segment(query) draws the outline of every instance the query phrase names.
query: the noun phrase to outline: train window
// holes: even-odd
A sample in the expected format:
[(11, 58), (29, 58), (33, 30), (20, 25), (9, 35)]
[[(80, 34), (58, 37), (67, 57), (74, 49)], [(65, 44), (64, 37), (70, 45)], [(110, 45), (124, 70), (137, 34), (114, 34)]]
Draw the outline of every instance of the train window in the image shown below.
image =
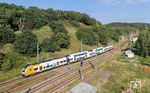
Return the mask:
[(34, 68), (34, 71), (38, 70), (38, 68)]
[(59, 65), (59, 62), (57, 62), (57, 65)]
[(40, 66), (40, 70), (42, 70), (42, 66)]
[(47, 65), (46, 68), (47, 66), (47, 68), (51, 66)]

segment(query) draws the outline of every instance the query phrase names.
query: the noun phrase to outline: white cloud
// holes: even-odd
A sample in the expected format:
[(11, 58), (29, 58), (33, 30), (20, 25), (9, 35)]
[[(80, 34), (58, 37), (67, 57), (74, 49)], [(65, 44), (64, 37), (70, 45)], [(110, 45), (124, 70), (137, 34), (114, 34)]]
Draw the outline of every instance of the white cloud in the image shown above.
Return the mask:
[(123, 4), (121, 3), (128, 4), (132, 4), (143, 3), (150, 2), (150, 0), (99, 0), (100, 2), (105, 4), (112, 5), (121, 4), (119, 3)]
[(121, 0), (101, 0), (99, 1), (105, 4), (111, 5), (115, 5), (121, 3)]
[(125, 0), (127, 4), (128, 3), (131, 4), (142, 3), (149, 2), (150, 0)]

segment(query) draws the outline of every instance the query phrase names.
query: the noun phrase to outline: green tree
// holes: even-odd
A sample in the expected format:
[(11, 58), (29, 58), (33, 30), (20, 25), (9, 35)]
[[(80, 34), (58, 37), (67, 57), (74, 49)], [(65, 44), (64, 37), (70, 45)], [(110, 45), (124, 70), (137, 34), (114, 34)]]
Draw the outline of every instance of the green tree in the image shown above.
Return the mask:
[(36, 7), (29, 7), (29, 9), (26, 9), (24, 13), (25, 23), (25, 28), (34, 29), (35, 28), (39, 28), (47, 24), (48, 22), (48, 20), (46, 16), (46, 12), (43, 10)]
[(135, 45), (135, 50), (137, 54), (143, 56), (144, 57), (148, 57), (150, 54), (150, 32), (146, 31), (142, 32), (139, 34), (139, 37)]
[(16, 38), (15, 45), (16, 50), (20, 53), (26, 55), (35, 56), (36, 55), (36, 51), (37, 39), (35, 35), (34, 36), (31, 30), (26, 30), (24, 31)]
[(56, 11), (51, 8), (50, 8), (46, 10), (46, 16), (49, 22), (51, 22), (53, 20), (58, 20), (58, 16), (57, 11)]
[(11, 59), (7, 58), (3, 64), (2, 65), (2, 70), (4, 71), (8, 71), (12, 69), (13, 68), (13, 64)]
[(80, 27), (80, 24), (79, 23), (74, 21), (70, 21), (71, 24), (76, 27)]
[(4, 54), (0, 52), (0, 70), (2, 70), (2, 66), (4, 62), (5, 56)]
[(108, 32), (109, 30), (109, 34), (110, 38), (116, 42), (118, 42), (120, 39), (121, 38), (121, 34), (120, 30), (116, 29), (109, 29)]
[(13, 30), (8, 27), (6, 27), (0, 26), (0, 44), (10, 43), (14, 42), (15, 36), (15, 32), (14, 34)]
[(65, 28), (61, 22), (57, 21), (51, 21), (49, 24), (50, 27), (52, 28), (53, 32), (57, 33), (58, 32), (68, 33), (68, 32)]
[(78, 40), (81, 40), (82, 38), (83, 43), (90, 46), (97, 45), (98, 43), (98, 35), (90, 28), (79, 28), (79, 29), (76, 33)]
[(57, 43), (61, 48), (68, 48), (70, 44), (69, 40), (70, 40), (69, 36), (67, 34), (63, 33), (59, 33), (61, 32), (57, 33), (54, 33), (56, 34), (52, 35), (51, 39), (52, 41)]
[(92, 24), (91, 20), (89, 16), (85, 14), (85, 15), (82, 16), (81, 21), (82, 22), (87, 25), (92, 25)]
[(55, 51), (60, 49), (60, 48), (57, 43), (52, 41), (51, 39), (47, 38), (45, 38), (41, 44), (41, 47), (43, 51), (48, 52), (55, 52)]
[(110, 39), (109, 33), (112, 33), (110, 32), (109, 31), (106, 27), (100, 27), (102, 28), (98, 28), (93, 31), (97, 32), (99, 38), (99, 42), (103, 45), (107, 45), (109, 43), (109, 39)]

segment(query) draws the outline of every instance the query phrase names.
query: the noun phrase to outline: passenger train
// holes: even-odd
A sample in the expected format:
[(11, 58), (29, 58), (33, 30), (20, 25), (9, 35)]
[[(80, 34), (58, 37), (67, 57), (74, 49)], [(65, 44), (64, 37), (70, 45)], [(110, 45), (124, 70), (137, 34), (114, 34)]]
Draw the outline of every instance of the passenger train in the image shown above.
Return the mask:
[(115, 47), (112, 45), (108, 45), (110, 46), (95, 48), (93, 49), (88, 51), (80, 52), (68, 55), (64, 57), (56, 59), (44, 61), (45, 62), (34, 64), (26, 65), (22, 70), (22, 76), (24, 77), (28, 77), (35, 74), (45, 71), (53, 69), (61, 66), (66, 65), (69, 63), (77, 62), (78, 61), (93, 57), (97, 55), (108, 51), (113, 49)]

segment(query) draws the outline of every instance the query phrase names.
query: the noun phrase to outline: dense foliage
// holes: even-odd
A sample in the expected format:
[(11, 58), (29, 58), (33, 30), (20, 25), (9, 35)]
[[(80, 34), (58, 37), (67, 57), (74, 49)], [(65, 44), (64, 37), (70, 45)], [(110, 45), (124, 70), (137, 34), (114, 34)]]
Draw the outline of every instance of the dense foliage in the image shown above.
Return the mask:
[(5, 56), (3, 53), (0, 53), (0, 71), (2, 68), (2, 66), (4, 62)]
[[(127, 29), (128, 27), (128, 29), (137, 30), (138, 29), (140, 31), (144, 30), (147, 24), (148, 29), (149, 27), (150, 29), (150, 24), (146, 23), (125, 23), (115, 22), (113, 23), (108, 24), (105, 26), (111, 27), (120, 28), (124, 29), (122, 28), (126, 29), (125, 28)], [(132, 30), (130, 30), (130, 31), (131, 31)]]
[(79, 23), (74, 21), (70, 21), (71, 24), (75, 27), (80, 27), (80, 24)]
[(50, 39), (49, 38), (45, 38), (42, 43), (41, 46), (42, 50), (45, 52), (55, 52), (56, 50), (60, 50), (60, 47), (56, 45), (58, 44), (54, 42)]
[(150, 32), (148, 31), (144, 31), (140, 33), (139, 36), (139, 37), (135, 45), (135, 52), (139, 55), (145, 57), (146, 57), (150, 56)]
[(42, 43), (41, 46), (43, 51), (48, 52), (53, 52), (58, 51), (62, 48), (68, 48), (70, 44), (69, 40), (69, 36), (66, 35), (68, 34), (62, 33), (56, 33), (52, 35), (51, 38), (45, 38)]
[[(1, 3), (0, 6), (0, 11), (2, 14), (1, 16), (0, 14), (1, 21), (0, 19), (0, 24), (6, 25), (10, 25), (11, 27), (14, 31), (21, 30), (22, 28), (27, 29), (27, 28), (31, 29), (35, 28), (39, 28), (45, 25), (50, 23), (52, 20), (56, 20), (55, 21), (59, 19), (72, 21), (79, 22), (83, 23), (88, 26), (92, 25), (96, 25), (97, 21), (86, 14), (80, 13), (78, 12), (68, 11), (54, 10), (50, 8), (48, 9), (40, 9), (36, 7), (30, 7), (27, 9), (21, 6), (17, 6), (12, 4), (11, 5), (9, 4)], [(100, 24), (99, 21), (98, 23)]]
[(4, 71), (8, 71), (14, 69), (22, 68), (22, 65), (23, 67), (26, 63), (24, 62), (28, 61), (21, 56), (21, 55), (15, 52), (11, 53), (10, 53), (5, 56), (3, 63), (1, 67), (1, 70)]
[(122, 34), (121, 34), (120, 30), (112, 29), (104, 27), (94, 27), (82, 28), (83, 27), (79, 28), (77, 32), (76, 33), (78, 40), (81, 40), (82, 39), (84, 44), (91, 45), (89, 46), (98, 45), (100, 43), (103, 45), (107, 45), (109, 43), (110, 39), (115, 40), (113, 41), (117, 42), (119, 41)]
[(32, 35), (34, 34), (30, 31), (32, 30), (27, 30), (23, 31), (19, 36), (17, 36), (15, 43), (14, 42), (16, 50), (20, 53), (26, 55), (35, 56), (36, 54), (37, 39), (35, 35)]
[(57, 33), (55, 34), (51, 37), (52, 41), (57, 43), (61, 48), (68, 48), (70, 44), (69, 39), (70, 39), (68, 35), (63, 33)]
[(25, 28), (30, 28), (31, 29), (35, 28), (39, 28), (47, 24), (48, 22), (47, 23), (48, 20), (46, 18), (46, 12), (43, 10), (36, 7), (29, 7), (29, 9), (26, 9), (24, 12), (25, 24)]
[(0, 45), (7, 43), (13, 43), (15, 39), (15, 34), (12, 29), (11, 29), (8, 27), (6, 27), (0, 26)]
[(49, 24), (50, 28), (51, 26), (52, 31), (56, 33), (60, 32), (67, 33), (67, 31), (61, 22), (55, 21), (51, 21)]
[(80, 28), (76, 33), (78, 39), (81, 40), (82, 38), (83, 44), (86, 44), (91, 46), (99, 44), (98, 43), (98, 36), (94, 31), (93, 32), (91, 28)]

